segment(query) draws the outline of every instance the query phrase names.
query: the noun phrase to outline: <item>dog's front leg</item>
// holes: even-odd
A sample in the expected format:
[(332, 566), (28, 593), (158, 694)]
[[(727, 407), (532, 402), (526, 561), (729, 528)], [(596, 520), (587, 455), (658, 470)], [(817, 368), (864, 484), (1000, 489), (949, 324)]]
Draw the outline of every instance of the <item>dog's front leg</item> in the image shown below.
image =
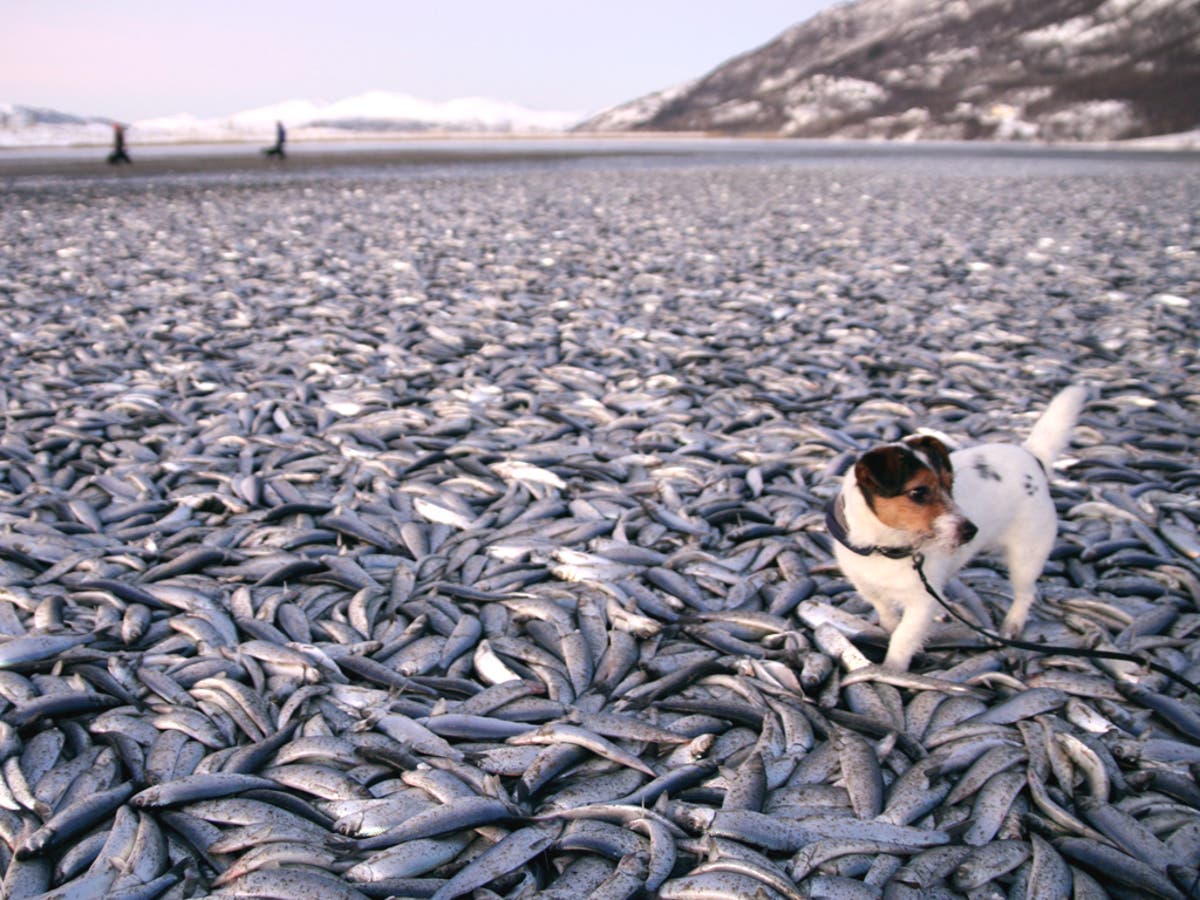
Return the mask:
[(899, 615), (894, 599), (893, 592), (872, 583), (856, 584), (857, 592), (872, 605), (877, 613), (880, 626), (889, 632), (894, 632), (899, 625)]
[(913, 657), (923, 646), (933, 615), (933, 600), (923, 591), (920, 593), (906, 597), (901, 618), (891, 637), (884, 663), (886, 668), (896, 671), (907, 671)]

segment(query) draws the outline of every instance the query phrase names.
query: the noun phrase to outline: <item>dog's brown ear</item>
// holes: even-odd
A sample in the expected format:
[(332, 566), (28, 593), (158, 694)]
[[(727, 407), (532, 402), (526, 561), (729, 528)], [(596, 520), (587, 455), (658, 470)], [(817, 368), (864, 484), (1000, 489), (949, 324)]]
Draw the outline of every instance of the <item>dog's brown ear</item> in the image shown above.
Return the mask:
[(869, 496), (873, 494), (886, 497), (893, 497), (902, 493), (913, 469), (914, 460), (909, 452), (902, 446), (892, 444), (878, 447), (865, 453), (855, 465), (855, 474), (857, 482)]
[(949, 450), (941, 440), (929, 435), (915, 435), (904, 439), (904, 443), (916, 450), (924, 452), (932, 463), (943, 472), (953, 472)]

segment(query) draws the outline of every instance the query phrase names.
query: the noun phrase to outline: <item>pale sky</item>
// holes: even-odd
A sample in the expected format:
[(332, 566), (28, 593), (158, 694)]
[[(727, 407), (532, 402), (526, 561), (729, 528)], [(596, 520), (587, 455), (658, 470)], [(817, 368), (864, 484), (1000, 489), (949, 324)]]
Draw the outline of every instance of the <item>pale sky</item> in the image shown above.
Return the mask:
[(474, 96), (512, 102), (536, 109), (593, 112), (707, 73), (726, 59), (766, 43), (787, 28), (834, 4), (829, 0), (437, 0), (0, 0), (0, 102), (48, 107), (71, 113), (116, 117), (127, 121), (177, 113), (220, 116), (289, 99), (334, 101), (370, 90), (399, 91), (432, 101)]

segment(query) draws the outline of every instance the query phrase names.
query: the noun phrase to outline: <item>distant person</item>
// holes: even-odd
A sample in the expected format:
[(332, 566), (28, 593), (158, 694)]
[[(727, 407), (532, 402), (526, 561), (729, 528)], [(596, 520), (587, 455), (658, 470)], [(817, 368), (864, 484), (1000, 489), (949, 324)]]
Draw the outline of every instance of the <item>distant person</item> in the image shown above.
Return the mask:
[(131, 164), (131, 159), (126, 151), (125, 142), (124, 126), (117, 122), (112, 123), (113, 131), (113, 148), (107, 158), (107, 162), (111, 165), (115, 165), (123, 163), (127, 164)]
[(282, 160), (287, 158), (284, 147), (286, 139), (286, 131), (282, 122), (277, 120), (276, 125), (276, 141), (273, 147), (264, 149), (264, 154), (268, 157), (276, 157)]

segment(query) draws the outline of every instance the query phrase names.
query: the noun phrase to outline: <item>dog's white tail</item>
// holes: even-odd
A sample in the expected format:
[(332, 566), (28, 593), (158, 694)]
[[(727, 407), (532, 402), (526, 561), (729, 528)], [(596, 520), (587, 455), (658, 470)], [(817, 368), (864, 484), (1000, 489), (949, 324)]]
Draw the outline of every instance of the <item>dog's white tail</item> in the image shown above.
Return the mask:
[(1049, 470), (1068, 443), (1074, 426), (1088, 394), (1087, 389), (1081, 385), (1072, 385), (1062, 390), (1053, 398), (1043, 414), (1037, 421), (1023, 446), (1028, 450)]

